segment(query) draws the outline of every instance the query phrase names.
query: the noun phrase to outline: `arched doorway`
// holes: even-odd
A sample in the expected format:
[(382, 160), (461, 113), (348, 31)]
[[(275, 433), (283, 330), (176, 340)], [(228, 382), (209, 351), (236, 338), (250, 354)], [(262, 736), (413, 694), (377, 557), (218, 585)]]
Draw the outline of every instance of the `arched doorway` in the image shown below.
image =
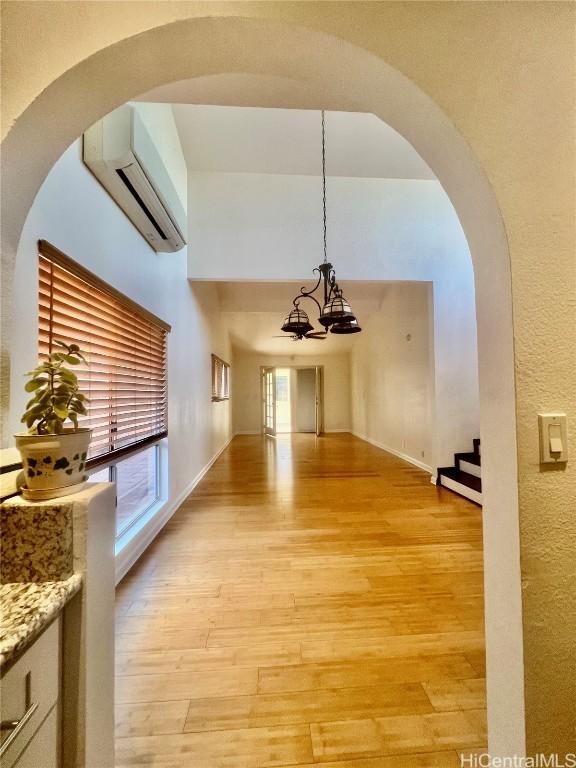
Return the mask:
[[(374, 55), (330, 36), (275, 22), (237, 18), (189, 19), (156, 28), (103, 49), (55, 80), (20, 117), (3, 143), (4, 188), (11, 191), (3, 197), (3, 234), (2, 250), (5, 290), (8, 296), (11, 271), (24, 219), (46, 174), (65, 148), (89, 125), (120, 104), (165, 83), (192, 78), (238, 73), (289, 81), (310, 105), (373, 112), (409, 140), (436, 174), (451, 199), (468, 240), (475, 273), (478, 334), (482, 443), (485, 472), (484, 525), (489, 734), (491, 754), (520, 754), (524, 753), (522, 635), (520, 583), (511, 285), (507, 243), (498, 205), (486, 176), (461, 135), (437, 105), (409, 79)], [(7, 317), (3, 327), (8, 341), (10, 323)], [(4, 302), (4, 313), (10, 313), (9, 301)]]

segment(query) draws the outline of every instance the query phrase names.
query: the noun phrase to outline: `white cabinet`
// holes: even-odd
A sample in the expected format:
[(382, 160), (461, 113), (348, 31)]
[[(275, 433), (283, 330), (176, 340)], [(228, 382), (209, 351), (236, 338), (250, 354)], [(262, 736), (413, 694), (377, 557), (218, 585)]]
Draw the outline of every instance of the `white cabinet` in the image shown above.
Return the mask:
[(54, 707), (14, 764), (14, 768), (59, 768), (60, 764), (59, 757), (59, 751), (54, 745), (58, 745), (60, 733), (58, 712), (57, 707)]
[(2, 676), (0, 683), (2, 693), (0, 707), (2, 726), (2, 743), (0, 747), (0, 768), (55, 768), (59, 765), (60, 739), (59, 706), (61, 683), (61, 624), (59, 616), (7, 670)]

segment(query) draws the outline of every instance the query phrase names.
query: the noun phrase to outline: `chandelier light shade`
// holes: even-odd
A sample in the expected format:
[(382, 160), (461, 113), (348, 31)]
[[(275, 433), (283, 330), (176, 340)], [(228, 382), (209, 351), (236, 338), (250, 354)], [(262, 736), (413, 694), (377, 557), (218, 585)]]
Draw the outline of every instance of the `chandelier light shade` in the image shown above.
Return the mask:
[(319, 321), (324, 327), (328, 327), (334, 324), (347, 320), (356, 319), (351, 309), (350, 305), (339, 291), (338, 294), (329, 300), (322, 309)]
[[(283, 323), (281, 331), (292, 334), (294, 339), (313, 338), (318, 339), (325, 338), (328, 331), (340, 335), (358, 333), (361, 329), (348, 301), (344, 297), (342, 291), (337, 284), (334, 269), (327, 259), (326, 179), (325, 126), (325, 114), (322, 110), (322, 180), (323, 202), (323, 229), (324, 261), (312, 271), (319, 274), (315, 287), (308, 291), (303, 287), (293, 301), (294, 308), (290, 312)], [(319, 313), (319, 322), (324, 330), (320, 332), (315, 332), (307, 314), (299, 305), (302, 298), (311, 299), (317, 306)], [(322, 307), (313, 294), (319, 289), (322, 283), (323, 301)]]
[(282, 326), (281, 330), (288, 333), (304, 336), (307, 333), (313, 330), (313, 327), (306, 312), (299, 308), (299, 307), (296, 303), (294, 307), (285, 319), (284, 323)]
[(347, 320), (343, 322), (338, 322), (332, 325), (330, 329), (331, 333), (342, 335), (347, 334), (357, 333), (361, 331), (361, 327), (360, 327), (356, 318), (347, 319)]

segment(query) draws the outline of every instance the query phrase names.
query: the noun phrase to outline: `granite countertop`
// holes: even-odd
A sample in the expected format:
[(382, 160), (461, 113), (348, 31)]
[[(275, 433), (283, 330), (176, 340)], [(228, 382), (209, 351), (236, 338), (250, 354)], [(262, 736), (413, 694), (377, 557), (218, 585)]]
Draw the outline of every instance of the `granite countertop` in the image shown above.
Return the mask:
[(39, 635), (42, 631), (58, 614), (74, 594), (79, 591), (82, 583), (82, 576), (77, 573), (68, 578), (58, 581), (34, 582), (16, 582), (0, 584), (0, 613), (1, 617), (0, 636), (0, 667), (10, 661), (34, 639)]

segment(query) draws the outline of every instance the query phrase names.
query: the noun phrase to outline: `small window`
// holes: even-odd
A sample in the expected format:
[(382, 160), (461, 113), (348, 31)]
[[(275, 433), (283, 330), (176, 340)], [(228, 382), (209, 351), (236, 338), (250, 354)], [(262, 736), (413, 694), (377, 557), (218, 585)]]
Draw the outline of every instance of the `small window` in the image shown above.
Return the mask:
[(160, 487), (158, 445), (153, 445), (105, 468), (90, 473), (90, 482), (115, 482), (117, 497), (116, 520), (116, 539), (121, 536), (160, 499)]
[(158, 446), (152, 446), (120, 462), (116, 466), (117, 505), (116, 522), (116, 530), (118, 537), (159, 499), (158, 464)]
[(215, 355), (212, 355), (212, 401), (216, 402), (229, 399), (230, 395), (230, 365)]

